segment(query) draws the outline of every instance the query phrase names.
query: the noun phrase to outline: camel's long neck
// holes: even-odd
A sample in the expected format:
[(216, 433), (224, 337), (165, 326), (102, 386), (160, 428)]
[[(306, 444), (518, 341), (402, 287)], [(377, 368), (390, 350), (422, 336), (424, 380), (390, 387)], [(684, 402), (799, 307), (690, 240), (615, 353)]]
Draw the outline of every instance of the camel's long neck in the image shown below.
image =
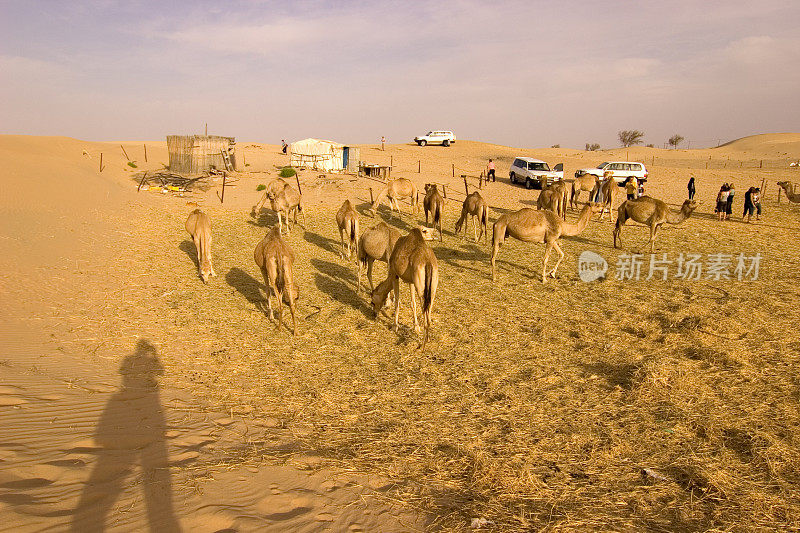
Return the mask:
[(678, 212), (676, 213), (670, 210), (666, 213), (665, 221), (670, 224), (679, 224), (686, 220), (690, 216), (690, 212), (683, 208)]
[(591, 206), (588, 203), (581, 212), (578, 220), (576, 224), (564, 223), (562, 225), (562, 234), (568, 236), (574, 236), (580, 234), (585, 228), (587, 226), (592, 214)]
[(386, 196), (387, 196), (388, 191), (388, 187), (384, 187), (380, 192), (372, 205), (371, 209), (372, 211), (376, 211), (378, 207)]

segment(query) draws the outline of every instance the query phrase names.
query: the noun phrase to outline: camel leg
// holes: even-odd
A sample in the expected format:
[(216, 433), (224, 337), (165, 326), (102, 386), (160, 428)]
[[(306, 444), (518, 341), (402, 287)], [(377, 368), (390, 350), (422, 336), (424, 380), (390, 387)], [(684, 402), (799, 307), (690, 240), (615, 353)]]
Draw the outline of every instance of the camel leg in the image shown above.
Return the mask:
[(655, 225), (651, 227), (651, 232), (649, 244), (650, 246), (650, 253), (654, 253), (654, 243), (659, 226), (660, 225)]
[(266, 270), (262, 269), (262, 274), (266, 287), (266, 297), (269, 314), (269, 319), (273, 321), (273, 313), (270, 299), (271, 291), (271, 286), (269, 278)]
[(395, 298), (395, 317), (394, 326), (395, 332), (399, 331), (399, 321), (400, 299), (400, 282), (399, 277), (395, 276), (393, 282), (393, 290)]
[[(344, 229), (340, 227), (340, 232), (341, 252), (341, 256), (344, 260), (345, 256), (344, 254), (345, 250), (345, 246), (344, 235), (345, 231)], [(349, 252), (349, 240), (348, 242), (348, 254)]]
[(358, 265), (357, 286), (357, 293), (359, 293), (360, 292), (362, 276), (363, 265), (362, 261), (358, 258)]
[(417, 307), (416, 303), (417, 289), (416, 284), (413, 283), (409, 285), (411, 293), (412, 309), (414, 317), (414, 329), (418, 336), (420, 334), (420, 328), (417, 315)]
[(374, 288), (372, 272), (374, 261), (375, 260), (369, 259), (368, 258), (367, 269), (367, 275), (370, 285), (370, 292), (374, 291)]
[(496, 257), (498, 253), (499, 249), (499, 244), (494, 244), (491, 255), (490, 259), (492, 276), (493, 283), (496, 279)]
[(547, 275), (547, 271), (546, 267), (549, 255), (551, 250), (553, 246), (552, 242), (547, 242), (544, 256), (543, 260), (542, 275), (542, 282), (546, 284)]
[(565, 255), (559, 245), (557, 241), (553, 241), (553, 248), (558, 252), (560, 256), (558, 260), (550, 273), (550, 274), (554, 279), (556, 276), (556, 271), (559, 266), (563, 260)]

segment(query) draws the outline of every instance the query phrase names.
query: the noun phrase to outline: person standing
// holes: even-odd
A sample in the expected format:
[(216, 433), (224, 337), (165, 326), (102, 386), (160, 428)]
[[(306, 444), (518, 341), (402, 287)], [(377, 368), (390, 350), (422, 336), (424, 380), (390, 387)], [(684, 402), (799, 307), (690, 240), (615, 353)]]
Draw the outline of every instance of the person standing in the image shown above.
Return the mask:
[(286, 139), (282, 139), (282, 153), (286, 155), (287, 151), (288, 146), (285, 140)]
[(495, 164), (491, 158), (490, 157), (487, 167), (488, 171), (487, 172), (487, 177), (486, 182), (490, 181), (495, 182), (496, 180), (496, 169)]
[(718, 194), (717, 198), (716, 211), (718, 215), (718, 221), (724, 220), (726, 211), (728, 194), (728, 184), (724, 183), (721, 188)]
[(756, 210), (756, 221), (760, 220), (760, 217), (762, 210), (760, 199), (761, 192), (760, 187), (756, 187), (751, 197), (751, 200)]
[(729, 186), (726, 209), (726, 215), (724, 219), (729, 220), (732, 213), (732, 206), (734, 198), (735, 192), (735, 187), (732, 182)]
[(694, 198), (696, 190), (695, 187), (695, 177), (691, 176), (689, 180), (687, 185), (688, 193), (688, 197), (690, 200)]
[(381, 150), (384, 151), (385, 151), (385, 144), (386, 140), (385, 136), (382, 136), (381, 139)]
[(632, 200), (637, 198), (638, 190), (638, 182), (636, 178), (631, 176), (626, 179), (625, 187), (627, 195), (627, 200)]
[(747, 222), (750, 223), (753, 213), (754, 215), (755, 207), (752, 201), (752, 195), (754, 194), (755, 188), (751, 187), (744, 193), (744, 209), (742, 217), (742, 221), (744, 221), (746, 215), (747, 217)]

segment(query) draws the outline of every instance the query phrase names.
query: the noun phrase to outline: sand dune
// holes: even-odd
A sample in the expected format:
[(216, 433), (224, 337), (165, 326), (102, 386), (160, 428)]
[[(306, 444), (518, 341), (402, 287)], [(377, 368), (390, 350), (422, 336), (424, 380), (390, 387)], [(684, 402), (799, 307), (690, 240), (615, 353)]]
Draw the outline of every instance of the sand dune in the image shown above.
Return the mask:
[[(276, 332), (261, 308), (264, 288), (251, 253), (275, 216), (249, 217), (249, 209), (286, 159), (275, 145), (238, 142), (243, 171), (235, 175), (221, 205), (218, 186), (181, 197), (156, 190), (136, 193), (137, 176), (167, 163), (165, 142), (139, 143), (103, 143), (59, 137), (0, 136), (4, 194), (0, 199), (0, 406), (0, 531), (93, 530), (101, 520), (116, 530), (252, 531), (413, 531), (432, 527), (465, 531), (474, 517), (485, 517), (498, 530), (730, 529), (746, 525), (785, 530), (798, 526), (794, 481), (797, 463), (795, 388), (798, 306), (797, 208), (776, 202), (775, 180), (800, 180), (786, 161), (800, 156), (795, 133), (751, 137), (711, 150), (619, 149), (595, 152), (561, 149), (523, 149), (461, 140), (449, 148), (403, 144), (361, 147), (364, 161), (394, 164), (393, 175), (447, 186), (443, 244), (434, 243), (442, 276), (430, 346), (420, 355), (406, 309), (397, 334), (370, 315), (364, 294), (355, 292), (354, 266), (341, 260), (333, 215), (345, 197), (362, 210), (383, 184), (373, 180), (300, 171), (309, 224), (290, 235), (301, 292), (298, 338)], [(467, 174), (471, 191), (490, 156), (498, 162), (498, 182), (483, 187), (494, 220), (502, 213), (535, 204), (537, 192), (508, 184), (508, 165), (519, 154), (565, 163), (565, 174), (610, 159), (635, 158), (649, 165), (648, 192), (676, 206), (683, 201), (688, 174), (697, 176), (701, 207), (686, 224), (663, 229), (658, 242), (664, 253), (760, 251), (764, 256), (763, 278), (750, 284), (710, 282), (626, 283), (611, 279), (587, 287), (576, 276), (577, 255), (585, 248), (600, 252), (610, 264), (647, 241), (643, 226), (625, 226), (625, 250), (611, 249), (611, 224), (593, 221), (579, 238), (566, 240), (561, 278), (543, 287), (535, 277), (543, 247), (510, 241), (500, 255), (498, 283), (489, 281), (487, 249), (452, 236)], [(740, 193), (766, 180), (765, 221), (751, 225), (713, 221), (712, 201), (721, 182), (734, 180)], [(206, 287), (197, 279), (193, 245), (183, 229), (190, 202), (201, 205), (214, 221), (214, 264), (220, 276)], [(383, 207), (378, 214), (405, 231), (420, 221), (406, 211), (392, 220)], [(362, 228), (379, 221), (363, 216)], [(644, 468), (664, 478), (643, 477)]]

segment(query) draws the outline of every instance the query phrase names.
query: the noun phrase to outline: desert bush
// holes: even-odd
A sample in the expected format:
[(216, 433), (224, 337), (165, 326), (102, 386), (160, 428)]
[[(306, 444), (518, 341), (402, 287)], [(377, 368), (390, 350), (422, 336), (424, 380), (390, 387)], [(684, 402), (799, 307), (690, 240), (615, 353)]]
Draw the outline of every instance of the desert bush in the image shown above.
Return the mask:
[(296, 175), (296, 172), (294, 168), (287, 166), (280, 169), (279, 176), (285, 178), (292, 177)]
[(622, 147), (629, 147), (637, 144), (641, 144), (644, 132), (637, 130), (623, 130), (618, 133), (618, 137)]
[(596, 151), (600, 149), (600, 145), (597, 143), (586, 143), (585, 148), (586, 151)]

